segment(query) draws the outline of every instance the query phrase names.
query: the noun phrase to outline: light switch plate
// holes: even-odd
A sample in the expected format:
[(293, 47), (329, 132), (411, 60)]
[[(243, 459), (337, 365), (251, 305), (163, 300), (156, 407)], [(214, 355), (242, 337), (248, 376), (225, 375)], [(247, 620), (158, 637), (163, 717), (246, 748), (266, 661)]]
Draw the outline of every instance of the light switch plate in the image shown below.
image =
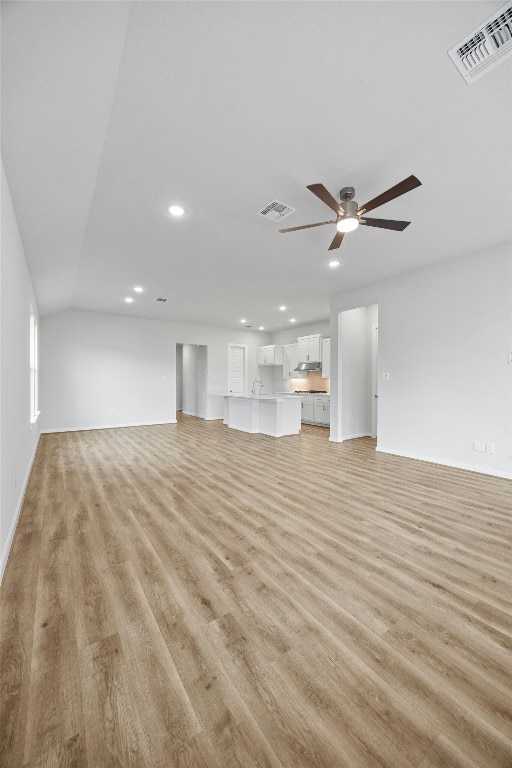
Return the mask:
[(383, 381), (389, 381), (390, 377), (390, 374), (387, 372), (385, 372), (381, 374), (381, 377)]

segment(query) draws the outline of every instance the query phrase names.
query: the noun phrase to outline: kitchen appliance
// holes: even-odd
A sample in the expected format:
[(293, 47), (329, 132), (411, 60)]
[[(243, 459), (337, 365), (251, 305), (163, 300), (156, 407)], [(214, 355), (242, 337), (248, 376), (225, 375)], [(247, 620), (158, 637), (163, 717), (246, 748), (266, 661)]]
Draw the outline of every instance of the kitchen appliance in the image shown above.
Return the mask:
[(328, 392), (316, 390), (296, 390), (291, 393), (293, 394), (329, 394)]
[(371, 218), (365, 216), (366, 212), (373, 210), (421, 185), (421, 181), (412, 175), (361, 206), (353, 200), (355, 193), (354, 187), (344, 187), (340, 192), (340, 203), (336, 200), (322, 184), (310, 184), (306, 187), (336, 213), (336, 219), (312, 224), (298, 226), (279, 230), (280, 233), (287, 233), (298, 230), (330, 224), (336, 224), (337, 231), (330, 245), (328, 250), (339, 248), (345, 233), (357, 229), (359, 224), (398, 231), (403, 231), (411, 222)]
[(321, 363), (318, 361), (311, 361), (309, 362), (299, 362), (297, 366), (294, 370), (297, 371), (317, 371), (321, 370)]

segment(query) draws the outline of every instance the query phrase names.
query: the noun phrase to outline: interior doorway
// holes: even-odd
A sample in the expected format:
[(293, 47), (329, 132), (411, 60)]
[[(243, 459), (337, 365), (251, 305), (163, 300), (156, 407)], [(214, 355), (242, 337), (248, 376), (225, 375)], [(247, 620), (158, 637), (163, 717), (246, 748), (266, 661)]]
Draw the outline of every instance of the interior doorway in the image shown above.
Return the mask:
[(371, 385), (371, 437), (377, 438), (378, 420), (378, 323), (372, 323), (371, 330)]
[(338, 408), (341, 412), (341, 439), (345, 440), (363, 437), (377, 437), (378, 431), (378, 304), (374, 304), (343, 311), (340, 315), (339, 347), (338, 353), (341, 364), (341, 373), (338, 389), (339, 395)]
[(183, 344), (176, 344), (176, 412), (181, 412), (183, 409)]
[[(206, 345), (186, 344), (176, 344), (176, 411), (181, 410), (183, 414), (207, 419), (207, 394), (208, 360)], [(181, 368), (181, 376), (178, 369)]]

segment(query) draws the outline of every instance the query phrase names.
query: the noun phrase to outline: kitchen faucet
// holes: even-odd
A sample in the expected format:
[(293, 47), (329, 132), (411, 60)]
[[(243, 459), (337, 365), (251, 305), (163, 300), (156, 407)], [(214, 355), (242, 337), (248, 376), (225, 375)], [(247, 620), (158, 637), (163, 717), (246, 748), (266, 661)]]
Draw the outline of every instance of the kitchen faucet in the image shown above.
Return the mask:
[(252, 395), (256, 397), (256, 384), (259, 384), (259, 391), (257, 394), (261, 396), (263, 388), (263, 383), (259, 380), (254, 380), (253, 382), (252, 391)]

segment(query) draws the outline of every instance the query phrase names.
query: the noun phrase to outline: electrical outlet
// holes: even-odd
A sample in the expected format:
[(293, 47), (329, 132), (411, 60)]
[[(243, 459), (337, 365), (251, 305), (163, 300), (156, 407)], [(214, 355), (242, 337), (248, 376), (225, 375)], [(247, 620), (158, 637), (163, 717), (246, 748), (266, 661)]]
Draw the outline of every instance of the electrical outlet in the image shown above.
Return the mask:
[(476, 451), (481, 452), (485, 452), (486, 450), (486, 445), (484, 442), (474, 441), (473, 444), (473, 450)]
[(494, 454), (495, 452), (495, 445), (490, 443), (487, 443), (486, 446), (486, 452), (490, 454)]

